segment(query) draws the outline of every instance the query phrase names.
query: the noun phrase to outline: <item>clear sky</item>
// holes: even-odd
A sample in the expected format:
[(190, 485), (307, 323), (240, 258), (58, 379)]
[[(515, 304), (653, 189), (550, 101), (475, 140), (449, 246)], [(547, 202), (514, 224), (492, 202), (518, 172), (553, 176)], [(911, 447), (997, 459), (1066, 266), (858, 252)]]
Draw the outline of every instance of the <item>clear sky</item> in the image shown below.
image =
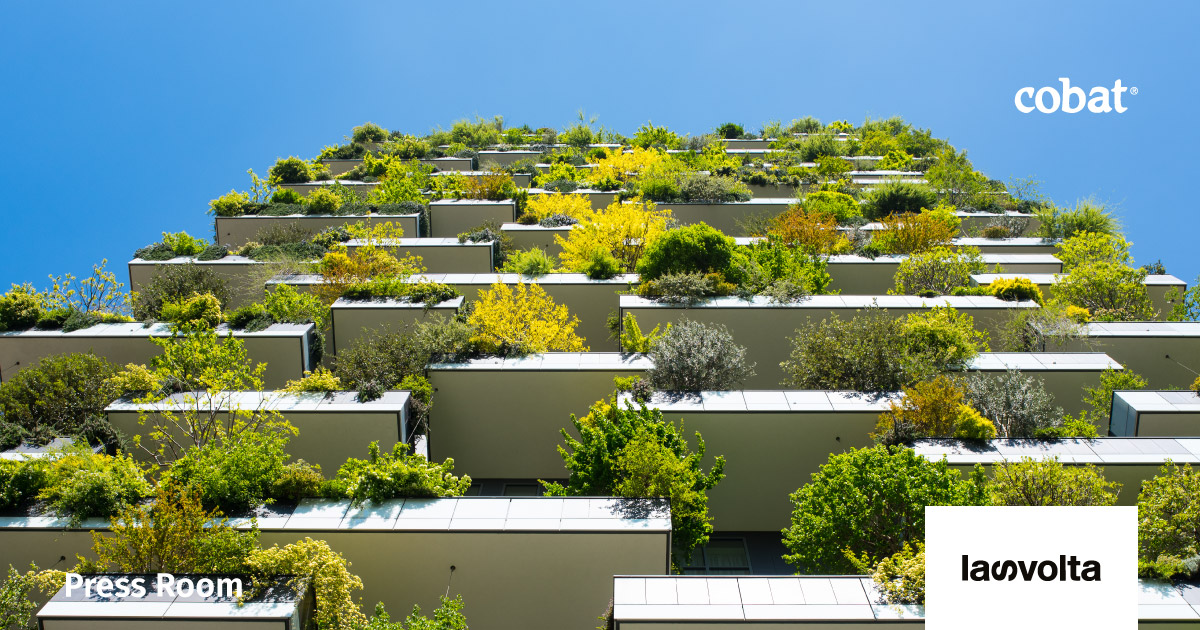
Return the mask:
[[(1042, 192), (1061, 204), (1092, 195), (1117, 206), (1139, 265), (1161, 258), (1170, 272), (1193, 284), (1200, 271), (1194, 191), (1196, 167), (1200, 3), (1190, 2), (679, 2), (277, 2), (38, 2), (6, 1), (0, 27), (0, 180), (4, 193), (0, 200), (0, 286), (28, 280), (43, 288), (48, 273), (84, 273), (104, 257), (123, 279), (133, 250), (179, 229), (212, 238), (207, 201), (233, 188), (248, 189), (248, 167), (263, 175), (278, 156), (312, 157), (366, 120), (417, 134), (464, 117), (503, 115), (508, 123), (564, 127), (582, 107), (602, 124), (628, 134), (647, 120), (695, 135), (730, 120), (756, 130), (763, 121), (813, 115), (825, 121), (899, 115), (966, 150), (978, 169), (997, 179), (1032, 176), (1044, 182)], [(1140, 93), (1126, 97), (1124, 114), (1020, 114), (1012, 102), (1019, 87), (1056, 85), (1060, 76), (1086, 89), (1120, 80)]]

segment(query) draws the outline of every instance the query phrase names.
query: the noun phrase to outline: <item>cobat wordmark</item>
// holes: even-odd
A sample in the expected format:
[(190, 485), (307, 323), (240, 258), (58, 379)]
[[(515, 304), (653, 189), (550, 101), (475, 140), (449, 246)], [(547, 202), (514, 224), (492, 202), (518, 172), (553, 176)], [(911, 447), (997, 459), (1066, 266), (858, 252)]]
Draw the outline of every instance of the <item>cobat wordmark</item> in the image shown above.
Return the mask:
[(990, 562), (980, 559), (970, 560), (967, 554), (962, 554), (962, 581), (984, 582), (989, 581), (1013, 581), (1019, 578), (1027, 582), (1037, 579), (1044, 581), (1082, 581), (1097, 582), (1101, 581), (1101, 567), (1099, 562), (1095, 560), (1080, 561), (1076, 556), (1060, 555), (1057, 562), (1050, 560), (998, 560)]

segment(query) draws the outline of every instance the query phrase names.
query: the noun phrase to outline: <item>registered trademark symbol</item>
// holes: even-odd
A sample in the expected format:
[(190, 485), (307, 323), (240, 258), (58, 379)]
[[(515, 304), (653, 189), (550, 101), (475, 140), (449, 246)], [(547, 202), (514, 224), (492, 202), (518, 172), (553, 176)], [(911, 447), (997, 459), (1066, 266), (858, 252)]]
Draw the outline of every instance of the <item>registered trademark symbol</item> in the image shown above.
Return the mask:
[(1131, 87), (1128, 92), (1132, 95), (1137, 95), (1139, 91), (1137, 87)]

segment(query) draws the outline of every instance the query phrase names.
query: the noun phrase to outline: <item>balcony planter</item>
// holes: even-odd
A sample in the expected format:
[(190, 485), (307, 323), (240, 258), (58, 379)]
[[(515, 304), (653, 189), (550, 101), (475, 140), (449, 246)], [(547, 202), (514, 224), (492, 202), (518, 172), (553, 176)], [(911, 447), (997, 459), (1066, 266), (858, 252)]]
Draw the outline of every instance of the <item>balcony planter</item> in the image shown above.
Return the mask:
[(932, 461), (945, 458), (950, 465), (967, 475), (978, 463), (991, 473), (990, 465), (1000, 462), (1015, 462), (1027, 457), (1036, 460), (1056, 459), (1066, 465), (1093, 465), (1103, 469), (1104, 476), (1110, 481), (1117, 481), (1123, 485), (1118, 495), (1118, 505), (1136, 505), (1141, 484), (1157, 475), (1165, 463), (1171, 461), (1178, 465), (1200, 465), (1200, 439), (1160, 439), (1129, 437), (1111, 437), (1098, 439), (1066, 438), (1040, 440), (1030, 439), (996, 439), (977, 441), (966, 441), (950, 439), (930, 439), (920, 440), (913, 444), (914, 451)]
[[(1144, 391), (1114, 391), (1112, 405), (1112, 421), (1109, 434), (1127, 437), (1187, 437), (1200, 435), (1200, 394), (1190, 390), (1174, 391)], [(1195, 454), (1200, 455), (1200, 439), (1162, 440), (1167, 443), (1179, 442), (1188, 446)]]
[(775, 139), (759, 138), (757, 139), (726, 139), (722, 140), (727, 149), (758, 150), (769, 150), (770, 144), (776, 141)]
[[(458, 174), (471, 179), (475, 179), (498, 174), (491, 171), (467, 170), (449, 170), (433, 173), (432, 177), (439, 177), (451, 173)], [(529, 188), (533, 177), (527, 173), (514, 173), (509, 175), (517, 187), (525, 188)]]
[(682, 225), (688, 225), (703, 222), (731, 236), (746, 236), (741, 223), (752, 217), (765, 215), (774, 216), (786, 211), (788, 207), (799, 200), (792, 198), (755, 198), (745, 202), (714, 203), (698, 202), (663, 202), (658, 204), (658, 209), (670, 209), (675, 219)]
[(378, 182), (366, 182), (350, 180), (324, 180), (303, 183), (287, 184), (281, 184), (279, 188), (292, 190), (304, 196), (308, 196), (313, 191), (317, 189), (330, 186), (335, 183), (339, 183), (347, 188), (359, 197), (364, 199), (378, 186)]
[(755, 362), (757, 375), (742, 385), (751, 389), (773, 389), (779, 387), (785, 375), (779, 364), (789, 358), (792, 346), (787, 340), (799, 326), (807, 321), (820, 321), (835, 314), (844, 319), (853, 317), (858, 310), (877, 305), (896, 317), (923, 312), (935, 306), (949, 305), (974, 318), (977, 329), (988, 332), (994, 338), (1013, 310), (1039, 308), (1033, 301), (1019, 302), (1004, 301), (997, 298), (972, 296), (928, 298), (909, 296), (887, 296), (823, 295), (813, 296), (798, 303), (782, 305), (769, 303), (766, 298), (756, 297), (751, 303), (735, 297), (716, 298), (692, 307), (656, 302), (635, 295), (624, 295), (619, 298), (621, 318), (630, 312), (636, 316), (639, 327), (644, 331), (676, 322), (685, 317), (694, 321), (723, 324), (727, 327), (735, 342), (747, 348), (747, 362)]
[(1020, 237), (995, 239), (978, 237), (963, 237), (955, 239), (954, 244), (960, 247), (974, 247), (986, 254), (1032, 254), (1053, 255), (1057, 253), (1059, 246), (1058, 242), (1037, 237)]
[[(996, 374), (1000, 374), (1010, 370), (1017, 370), (1042, 380), (1046, 389), (1054, 398), (1054, 404), (1063, 408), (1065, 413), (1077, 415), (1087, 407), (1081, 399), (1082, 389), (1098, 387), (1104, 370), (1122, 370), (1122, 365), (1108, 355), (1098, 352), (1058, 353), (1004, 353), (994, 352), (980, 354), (968, 364), (966, 371)], [(1102, 418), (1093, 418), (1099, 434), (1105, 436), (1108, 432), (1107, 422)]]
[(445, 157), (421, 159), (419, 163), (429, 166), (433, 166), (436, 170), (441, 172), (450, 171), (470, 171), (475, 170), (476, 166), (475, 159), (468, 157), (458, 157), (449, 156)]
[(564, 239), (568, 238), (573, 226), (545, 227), (536, 224), (532, 225), (525, 225), (518, 223), (506, 223), (501, 225), (501, 232), (511, 238), (515, 248), (519, 250), (526, 250), (536, 248), (546, 251), (555, 260), (562, 249), (558, 244), (555, 235), (560, 236)]
[[(463, 497), (435, 499), (401, 499), (352, 509), (347, 501), (308, 499), (293, 507), (272, 507), (258, 522), (262, 547), (294, 543), (307, 537), (325, 541), (352, 564), (352, 572), (361, 577), (365, 588), (355, 596), (365, 602), (381, 602), (401, 616), (418, 604), (426, 613), (438, 607), (441, 595), (462, 595), (471, 619), (485, 620), (484, 627), (518, 630), (530, 628), (585, 628), (594, 625), (597, 611), (582, 604), (609, 590), (613, 575), (633, 573), (663, 575), (669, 570), (670, 518), (660, 503), (633, 499), (575, 498), (499, 498)], [(27, 567), (32, 561), (43, 567), (62, 568), (61, 557), (92, 556), (90, 527), (102, 532), (108, 529), (107, 521), (91, 518), (79, 528), (65, 528), (65, 518), (41, 517), (0, 517), (0, 566)], [(527, 605), (530, 593), (537, 593), (539, 604)], [(249, 527), (246, 519), (234, 519), (236, 527)]]
[(198, 261), (193, 257), (179, 257), (163, 261), (149, 261), (138, 259), (131, 260), (128, 264), (131, 292), (142, 291), (162, 269), (170, 265), (179, 265), (194, 264), (201, 268), (209, 270), (227, 283), (230, 297), (226, 309), (234, 309), (261, 300), (263, 295), (263, 282), (273, 273), (271, 269), (276, 263), (254, 260), (241, 256), (229, 255), (221, 259), (208, 261)]
[(1072, 352), (1103, 351), (1121, 363), (1129, 370), (1146, 378), (1151, 388), (1188, 387), (1196, 377), (1196, 357), (1200, 357), (1200, 322), (1094, 322), (1082, 326), (1082, 338), (1047, 343), (1043, 350), (1049, 352)]
[(593, 402), (606, 398), (614, 391), (613, 377), (641, 375), (651, 364), (643, 355), (591, 352), (587, 353), (550, 353), (514, 359), (487, 358), (460, 363), (435, 363), (428, 367), (427, 374), (435, 390), (430, 416), (429, 457), (436, 460), (453, 457), (459, 470), (481, 478), (551, 479), (564, 477), (565, 470), (555, 448), (562, 443), (560, 429), (571, 428), (570, 414), (583, 416)]
[[(298, 434), (291, 437), (286, 450), (294, 458), (317, 464), (327, 476), (332, 476), (349, 457), (364, 458), (369, 444), (378, 440), (381, 452), (390, 452), (395, 444), (410, 441), (413, 429), (409, 419), (409, 393), (404, 391), (386, 391), (381, 398), (367, 402), (359, 402), (356, 392), (316, 393), (294, 394), (270, 391), (257, 392), (226, 392), (214, 400), (203, 393), (187, 394), (178, 393), (156, 403), (137, 403), (127, 399), (116, 401), (105, 410), (110, 423), (126, 436), (142, 435), (144, 439), (153, 426), (162, 422), (159, 410), (170, 410), (179, 418), (186, 408), (251, 411), (259, 409), (277, 411), (298, 430)], [(130, 452), (141, 461), (150, 460), (139, 448)], [(146, 425), (139, 423), (140, 412), (147, 412)]]
[(294, 225), (301, 229), (316, 233), (328, 228), (348, 225), (365, 221), (380, 223), (391, 222), (402, 226), (405, 235), (416, 237), (421, 235), (419, 214), (392, 215), (371, 214), (367, 215), (305, 215), (298, 214), (282, 216), (252, 215), (233, 217), (215, 217), (215, 227), (218, 244), (234, 249), (257, 239), (258, 235), (263, 229), (286, 225)]
[(506, 167), (523, 160), (532, 160), (535, 162), (542, 156), (542, 151), (514, 150), (505, 151), (491, 150), (479, 151), (477, 159), (480, 166), (485, 166), (493, 163), (499, 167)]
[[(148, 364), (151, 358), (160, 354), (160, 348), (151, 341), (151, 337), (165, 338), (172, 336), (168, 324), (123, 323), (119, 324), (102, 324), (70, 332), (34, 330), (0, 333), (0, 378), (7, 380), (18, 371), (34, 365), (44, 357), (61, 354), (91, 352), (117, 365), (131, 363)], [(244, 342), (251, 363), (267, 363), (267, 368), (263, 377), (265, 389), (280, 389), (287, 381), (302, 378), (304, 371), (313, 369), (314, 329), (313, 324), (274, 324), (263, 330), (255, 332), (233, 331), (233, 336)], [(229, 329), (223, 325), (217, 330), (224, 335)]]
[[(1169, 315), (1173, 305), (1166, 295), (1174, 289), (1181, 294), (1187, 287), (1186, 282), (1172, 275), (1167, 275), (1147, 275), (1144, 281), (1152, 306), (1159, 312), (1159, 319), (1165, 320)], [(1038, 285), (1044, 295), (1048, 297), (1052, 295), (1053, 285), (1057, 283), (1058, 275), (1051, 273), (1041, 274), (1035, 273), (1025, 274), (1013, 272), (995, 274), (980, 274), (972, 276), (972, 284), (979, 286), (986, 285), (998, 279), (1026, 278)]]
[(599, 210), (607, 207), (616, 201), (617, 196), (624, 191), (619, 190), (611, 191), (603, 191), (592, 189), (582, 188), (569, 192), (555, 192), (537, 188), (532, 188), (528, 191), (530, 195), (546, 194), (549, 195), (588, 196), (592, 209)]
[[(828, 258), (828, 270), (832, 278), (829, 290), (838, 291), (845, 295), (879, 295), (895, 288), (894, 276), (900, 265), (909, 256), (903, 255), (887, 255), (870, 258), (854, 255), (835, 255)], [(1007, 272), (1023, 275), (1038, 273), (1061, 273), (1062, 262), (1050, 254), (989, 254), (982, 254), (983, 263), (992, 271), (999, 265)]]
[(657, 392), (646, 405), (662, 411), (664, 419), (684, 425), (688, 438), (697, 431), (703, 435), (707, 450), (705, 466), (718, 454), (726, 458), (725, 479), (708, 493), (710, 510), (717, 531), (778, 531), (788, 526), (791, 511), (788, 495), (809, 481), (831, 454), (873, 445), (870, 433), (874, 430), (880, 415), (898, 395), (873, 396), (847, 391), (774, 391), (707, 392), (680, 397)]
[(434, 201), (429, 203), (430, 219), (430, 233), (431, 237), (454, 238), (459, 234), (478, 227), (482, 224), (489, 221), (499, 224), (515, 221), (515, 204), (510, 200), (499, 201), (457, 199)]
[[(457, 238), (435, 238), (408, 238), (394, 239), (382, 242), (379, 246), (399, 257), (408, 255), (421, 256), (423, 266), (431, 272), (444, 273), (484, 273), (493, 271), (493, 262), (496, 244), (494, 242), (460, 243)], [(365, 242), (355, 239), (346, 242), (347, 249), (352, 252), (363, 246)]]
[(464, 298), (462, 296), (428, 307), (424, 304), (389, 298), (383, 298), (364, 300), (340, 298), (331, 305), (331, 336), (332, 352), (335, 356), (343, 350), (351, 347), (359, 340), (385, 327), (395, 330), (401, 330), (417, 322), (427, 318), (434, 313), (439, 313), (449, 318), (453, 317), (463, 304)]

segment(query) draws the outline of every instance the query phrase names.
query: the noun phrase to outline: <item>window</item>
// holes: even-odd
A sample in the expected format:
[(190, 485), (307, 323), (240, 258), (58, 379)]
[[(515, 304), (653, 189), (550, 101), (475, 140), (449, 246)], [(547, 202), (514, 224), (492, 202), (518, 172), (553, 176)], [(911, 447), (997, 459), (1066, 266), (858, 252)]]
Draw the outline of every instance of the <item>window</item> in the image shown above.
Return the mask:
[(503, 496), (541, 496), (541, 492), (538, 483), (507, 483), (504, 485)]
[(694, 550), (690, 559), (682, 568), (683, 575), (751, 575), (751, 567), (744, 538), (712, 538), (708, 544)]

